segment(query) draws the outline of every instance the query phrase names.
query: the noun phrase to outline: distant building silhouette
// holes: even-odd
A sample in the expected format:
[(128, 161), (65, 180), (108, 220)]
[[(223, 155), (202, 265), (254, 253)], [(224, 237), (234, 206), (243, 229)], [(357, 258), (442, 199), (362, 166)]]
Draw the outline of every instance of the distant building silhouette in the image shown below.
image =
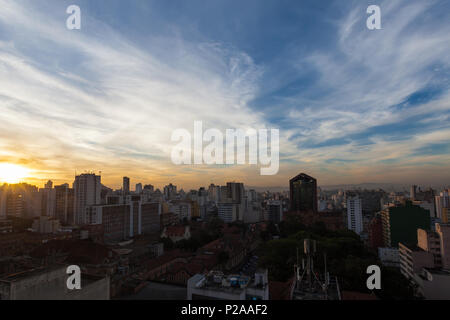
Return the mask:
[(295, 177), (290, 180), (290, 211), (311, 211), (315, 213), (318, 211), (317, 196), (317, 183), (316, 179), (303, 173), (302, 173)]

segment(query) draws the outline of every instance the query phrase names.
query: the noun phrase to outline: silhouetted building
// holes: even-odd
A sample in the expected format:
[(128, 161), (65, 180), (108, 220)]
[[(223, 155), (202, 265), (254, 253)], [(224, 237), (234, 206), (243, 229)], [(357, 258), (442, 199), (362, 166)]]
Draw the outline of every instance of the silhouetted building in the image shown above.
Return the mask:
[(123, 194), (124, 196), (129, 194), (130, 192), (130, 178), (126, 177), (123, 177)]
[(295, 177), (290, 180), (290, 195), (291, 211), (311, 211), (315, 213), (317, 212), (317, 183), (316, 179), (305, 174), (302, 173)]
[(406, 243), (417, 243), (417, 229), (422, 228), (420, 229), (429, 230), (430, 228), (430, 215), (429, 211), (413, 204), (409, 201), (407, 201), (405, 206), (401, 206), (389, 207), (381, 212), (383, 228), (383, 238), (384, 246), (389, 247), (397, 247), (399, 242)]

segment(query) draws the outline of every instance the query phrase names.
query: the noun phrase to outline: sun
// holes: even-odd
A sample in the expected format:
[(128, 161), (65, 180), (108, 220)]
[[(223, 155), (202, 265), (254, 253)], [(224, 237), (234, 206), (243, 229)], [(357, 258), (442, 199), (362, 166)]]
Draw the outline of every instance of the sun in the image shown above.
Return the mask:
[(0, 163), (0, 182), (7, 183), (17, 183), (22, 182), (24, 178), (28, 177), (30, 171), (28, 168), (18, 165), (7, 163)]

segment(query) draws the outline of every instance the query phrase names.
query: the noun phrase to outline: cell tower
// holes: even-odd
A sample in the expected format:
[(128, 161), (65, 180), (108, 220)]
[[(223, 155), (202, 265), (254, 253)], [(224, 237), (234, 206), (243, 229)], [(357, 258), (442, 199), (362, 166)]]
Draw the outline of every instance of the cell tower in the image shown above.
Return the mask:
[(295, 265), (296, 283), (296, 294), (303, 297), (305, 299), (319, 299), (327, 300), (328, 298), (329, 275), (327, 271), (326, 258), (326, 254), (324, 254), (324, 263), (325, 269), (321, 280), (320, 274), (314, 271), (314, 261), (317, 251), (317, 245), (316, 240), (304, 239), (304, 257), (300, 266), (299, 261), (299, 251), (297, 247), (297, 264)]

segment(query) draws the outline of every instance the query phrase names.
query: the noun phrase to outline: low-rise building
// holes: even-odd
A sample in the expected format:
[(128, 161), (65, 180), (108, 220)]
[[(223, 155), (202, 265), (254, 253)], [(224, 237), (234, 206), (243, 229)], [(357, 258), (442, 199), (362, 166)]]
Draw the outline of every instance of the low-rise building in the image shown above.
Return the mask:
[(416, 246), (407, 245), (399, 243), (400, 270), (405, 277), (409, 279), (414, 279), (414, 274), (420, 272), (424, 268), (434, 268), (434, 259), (433, 254), (422, 249)]
[(105, 277), (81, 274), (81, 290), (71, 290), (67, 288), (67, 280), (68, 276), (66, 266), (53, 266), (34, 269), (6, 276), (0, 278), (0, 300), (110, 300), (110, 284), (109, 277)]
[(383, 247), (379, 247), (381, 248), (378, 248), (378, 256), (380, 260), (384, 266), (393, 267), (400, 267), (400, 263), (399, 252), (398, 248)]
[(253, 277), (238, 275), (225, 275), (221, 272), (217, 271), (213, 271), (206, 275), (204, 274), (196, 274), (188, 280), (187, 287), (187, 300), (269, 300), (268, 270), (258, 270)]

